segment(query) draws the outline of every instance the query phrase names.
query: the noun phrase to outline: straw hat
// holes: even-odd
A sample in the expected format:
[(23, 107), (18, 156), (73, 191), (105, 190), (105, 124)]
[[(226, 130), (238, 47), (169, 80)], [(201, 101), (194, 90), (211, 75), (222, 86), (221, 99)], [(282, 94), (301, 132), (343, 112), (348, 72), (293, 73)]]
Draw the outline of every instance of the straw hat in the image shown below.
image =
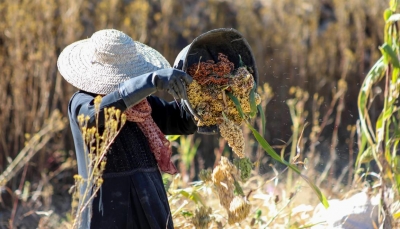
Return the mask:
[(101, 30), (93, 34), (90, 38), (75, 42), (66, 47), (61, 53), (57, 62), (58, 69), (63, 77), (71, 84), (79, 89), (96, 94), (107, 94), (118, 89), (118, 84), (136, 76), (154, 71), (160, 69), (171, 67), (167, 60), (157, 51), (139, 42), (133, 40), (127, 35), (120, 31), (112, 29)]

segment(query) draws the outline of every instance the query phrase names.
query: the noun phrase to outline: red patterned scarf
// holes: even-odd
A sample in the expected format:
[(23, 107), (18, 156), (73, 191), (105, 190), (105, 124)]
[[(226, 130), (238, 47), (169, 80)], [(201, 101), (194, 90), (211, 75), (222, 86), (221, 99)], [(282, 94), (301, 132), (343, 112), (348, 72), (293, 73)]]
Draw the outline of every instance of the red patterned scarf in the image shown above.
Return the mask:
[(152, 110), (150, 105), (146, 99), (145, 99), (140, 102), (134, 106), (126, 110), (125, 113), (128, 121), (136, 122), (144, 134), (148, 141), (151, 149), (157, 161), (159, 169), (163, 172), (171, 174), (176, 174), (177, 170), (175, 166), (171, 160), (171, 156), (172, 152), (170, 146), (170, 142), (166, 138), (152, 118), (151, 115)]

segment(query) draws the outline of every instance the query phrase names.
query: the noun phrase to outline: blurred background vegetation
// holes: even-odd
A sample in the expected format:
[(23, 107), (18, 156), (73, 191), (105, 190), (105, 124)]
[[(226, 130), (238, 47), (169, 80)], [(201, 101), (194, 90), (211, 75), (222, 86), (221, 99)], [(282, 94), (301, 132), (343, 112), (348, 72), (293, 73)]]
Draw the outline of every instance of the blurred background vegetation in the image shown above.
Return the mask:
[[(89, 37), (97, 30), (111, 28), (123, 31), (133, 38), (158, 50), (173, 64), (176, 55), (197, 36), (209, 30), (222, 27), (236, 28), (248, 40), (254, 52), (260, 75), (260, 85), (264, 87), (264, 94), (268, 101), (264, 102), (267, 124), (264, 136), (274, 146), (288, 156), (292, 151), (290, 143), (298, 140), (292, 134), (304, 131), (303, 139), (299, 144), (307, 153), (308, 157), (323, 159), (309, 162), (322, 171), (328, 167), (324, 176), (340, 177), (343, 167), (350, 165), (346, 171), (350, 169), (357, 146), (354, 140), (355, 125), (358, 118), (357, 103), (358, 92), (367, 72), (380, 56), (378, 46), (383, 43), (384, 21), (381, 14), (388, 5), (389, 0), (307, 0), (299, 1), (283, 0), (279, 1), (265, 0), (181, 0), (90, 0), (1, 0), (0, 8), (0, 172), (4, 171), (17, 156), (31, 141), (42, 128), (52, 122), (55, 126), (50, 139), (38, 139), (46, 143), (41, 147), (26, 152), (33, 157), (6, 180), (2, 190), (0, 221), (6, 223), (12, 212), (22, 218), (33, 215), (23, 209), (51, 209), (54, 204), (59, 212), (69, 209), (67, 192), (73, 182), (72, 177), (76, 172), (74, 163), (73, 142), (68, 125), (62, 117), (66, 117), (69, 98), (77, 90), (65, 82), (57, 70), (56, 61), (61, 50), (72, 42)], [(212, 167), (217, 159), (226, 152), (224, 143), (214, 136), (196, 135), (185, 140), (192, 142), (197, 149), (180, 167), (190, 181), (195, 178), (199, 169)], [(247, 131), (247, 152), (249, 157), (260, 162), (258, 170), (262, 173), (270, 172), (271, 159), (262, 155)], [(14, 190), (19, 190), (22, 196), (26, 181), (31, 181), (27, 189), (41, 191), (32, 202), (21, 202), (21, 211), (15, 207)], [(372, 91), (377, 98), (371, 106), (371, 119), (375, 120), (382, 106), (382, 90), (377, 84)], [(60, 110), (60, 117), (54, 117), (54, 110)], [(316, 184), (323, 184), (323, 178)]]

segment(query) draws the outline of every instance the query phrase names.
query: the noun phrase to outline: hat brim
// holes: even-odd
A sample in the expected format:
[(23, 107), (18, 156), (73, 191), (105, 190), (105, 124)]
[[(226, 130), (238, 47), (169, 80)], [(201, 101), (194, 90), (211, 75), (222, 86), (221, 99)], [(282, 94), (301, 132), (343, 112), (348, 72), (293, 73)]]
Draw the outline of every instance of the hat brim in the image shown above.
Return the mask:
[(90, 39), (85, 39), (73, 43), (66, 47), (61, 53), (57, 61), (57, 64), (59, 71), (66, 81), (78, 89), (97, 94), (107, 94), (117, 90), (119, 84), (131, 78), (157, 70), (171, 67), (168, 61), (156, 50), (146, 45), (136, 41), (133, 41), (136, 48), (136, 52), (134, 61), (128, 62), (121, 61), (121, 63), (113, 64), (112, 65), (93, 62), (93, 49), (90, 43)]

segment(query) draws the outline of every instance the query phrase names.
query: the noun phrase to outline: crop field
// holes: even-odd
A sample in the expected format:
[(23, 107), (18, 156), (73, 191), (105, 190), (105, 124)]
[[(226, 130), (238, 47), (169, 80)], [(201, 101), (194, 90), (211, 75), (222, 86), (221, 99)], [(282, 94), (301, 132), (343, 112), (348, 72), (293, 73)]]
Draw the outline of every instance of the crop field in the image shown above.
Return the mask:
[[(231, 96), (241, 96), (233, 93), (207, 94), (197, 70), (211, 66), (204, 63), (194, 66), (189, 72), (200, 80), (189, 87), (189, 99), (197, 106), (201, 106), (205, 96), (210, 96), (214, 110), (224, 114), (205, 121), (220, 125), (222, 134), (212, 135), (167, 136), (171, 143), (174, 161), (179, 171), (178, 175), (163, 175), (175, 228), (316, 228), (328, 228), (330, 219), (325, 216), (337, 203), (364, 194), (367, 202), (374, 203), (376, 215), (373, 228), (400, 228), (400, 117), (399, 106), (400, 84), (400, 18), (398, 0), (305, 0), (301, 1), (243, 0), (182, 0), (91, 0), (2, 0), (0, 5), (0, 228), (75, 228), (79, 215), (77, 190), (82, 179), (77, 175), (77, 166), (67, 112), (68, 101), (76, 89), (67, 83), (57, 70), (57, 58), (61, 51), (72, 42), (90, 37), (97, 30), (112, 28), (123, 31), (135, 40), (148, 45), (161, 52), (172, 65), (179, 52), (201, 34), (215, 28), (235, 28), (246, 38), (254, 53), (259, 75), (258, 83), (250, 82), (246, 90), (254, 96), (253, 103), (236, 103)], [(108, 121), (117, 127), (121, 119), (120, 112), (114, 112)], [(101, 187), (101, 169), (99, 175), (93, 177), (94, 190)], [(246, 69), (238, 85), (245, 85), (248, 80)], [(171, 101), (172, 96), (157, 91), (157, 95)], [(234, 93), (237, 84), (229, 84)], [(233, 136), (240, 136), (239, 141), (232, 140)], [(99, 152), (106, 153), (107, 148), (100, 148)], [(119, 133), (114, 128), (110, 134)], [(222, 62), (229, 65), (222, 55)]]

